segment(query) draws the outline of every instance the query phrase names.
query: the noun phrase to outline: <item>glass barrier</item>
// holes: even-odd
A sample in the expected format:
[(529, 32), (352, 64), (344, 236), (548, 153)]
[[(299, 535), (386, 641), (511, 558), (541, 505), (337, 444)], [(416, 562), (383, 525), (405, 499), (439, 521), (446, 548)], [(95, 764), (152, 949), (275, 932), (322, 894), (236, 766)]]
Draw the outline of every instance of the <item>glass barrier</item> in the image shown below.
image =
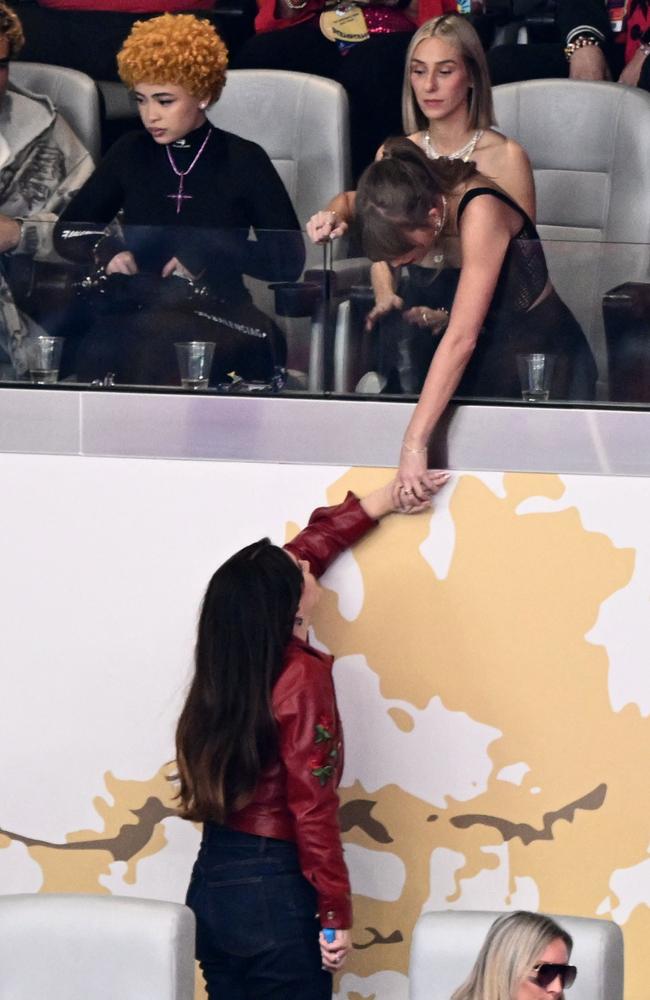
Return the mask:
[[(647, 245), (545, 240), (513, 243), (475, 347), (455, 396), (460, 400), (514, 400), (540, 404), (650, 403), (650, 249)], [(365, 281), (357, 281), (358, 261), (354, 265), (354, 278), (348, 284), (347, 302), (342, 295), (346, 260), (338, 264), (338, 294), (344, 303), (338, 306), (334, 362), (334, 390), (416, 398), (448, 324), (460, 276), (452, 248), (447, 256), (393, 269), (390, 308), (382, 315), (370, 282), (370, 262), (365, 263)], [(471, 304), (472, 283), (462, 291)]]
[[(344, 243), (315, 247), (298, 232), (256, 232), (145, 227), (106, 231), (87, 223), (67, 224), (40, 240), (41, 256), (3, 255), (1, 268), (0, 380), (15, 386), (143, 387), (178, 392), (352, 395), (356, 398), (416, 398), (432, 358), (444, 335), (459, 279), (453, 253), (393, 269), (394, 294), (384, 315), (378, 316), (366, 258), (344, 258)], [(650, 247), (643, 245), (543, 240), (542, 245), (550, 281), (548, 285), (538, 242), (514, 245), (457, 394), (458, 399), (516, 400), (522, 405), (650, 403)]]
[[(43, 235), (40, 242), (50, 250), (44, 260), (22, 255), (4, 255), (1, 265), (3, 322), (0, 337), (0, 377), (5, 384), (80, 387), (142, 387), (171, 390), (254, 393), (321, 392), (325, 388), (323, 365), (327, 307), (330, 297), (328, 273), (323, 267), (324, 250), (312, 246), (300, 232), (224, 230), (173, 227), (116, 227), (107, 232), (89, 223), (65, 224)], [(322, 266), (307, 268), (308, 260)]]

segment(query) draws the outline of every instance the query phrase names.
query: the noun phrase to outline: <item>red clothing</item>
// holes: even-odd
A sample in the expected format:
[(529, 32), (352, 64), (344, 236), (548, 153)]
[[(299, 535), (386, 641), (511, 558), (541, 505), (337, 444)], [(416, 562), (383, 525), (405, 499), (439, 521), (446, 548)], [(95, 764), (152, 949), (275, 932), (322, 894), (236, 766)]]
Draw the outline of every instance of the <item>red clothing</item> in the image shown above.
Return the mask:
[[(300, 9), (290, 18), (276, 16), (276, 0), (258, 0), (258, 13), (255, 20), (255, 29), (258, 34), (287, 28), (314, 20), (314, 30), (319, 31), (319, 18), (324, 9), (323, 0), (309, 0), (304, 8)], [(414, 30), (414, 23), (403, 10), (383, 4), (364, 4), (362, 8), (366, 18), (368, 30), (371, 35)], [(433, 0), (434, 3), (450, 3), (452, 0)]]
[(650, 28), (650, 14), (645, 0), (631, 0), (627, 10), (623, 35), (625, 39), (625, 64), (631, 60), (641, 43), (641, 39)]
[(417, 25), (421, 25), (430, 19), (437, 17), (450, 12), (456, 12), (457, 9), (456, 0), (420, 0), (418, 7)]
[(38, 0), (39, 5), (43, 7), (75, 11), (89, 10), (104, 11), (116, 11), (132, 13), (137, 13), (192, 12), (196, 10), (212, 10), (214, 6), (214, 0)]
[[(332, 677), (333, 657), (320, 652), (295, 636), (287, 647), (283, 668), (272, 692), (272, 705), (279, 732), (279, 759), (263, 771), (252, 799), (246, 806), (229, 817), (227, 826), (243, 832), (293, 841), (297, 844), (302, 873), (317, 890), (320, 922), (323, 926), (349, 928), (352, 923), (349, 879), (344, 861), (337, 816), (339, 802), (336, 791), (343, 768), (343, 742)], [(343, 504), (315, 510), (307, 527), (285, 547), (298, 558), (308, 560), (315, 576), (320, 576), (338, 555), (370, 530), (376, 523), (365, 512), (355, 495), (349, 492)]]
[(306, 6), (290, 18), (276, 17), (276, 0), (258, 0), (258, 12), (255, 19), (255, 32), (262, 33), (287, 28), (304, 22), (318, 19), (323, 9), (322, 0), (309, 0)]

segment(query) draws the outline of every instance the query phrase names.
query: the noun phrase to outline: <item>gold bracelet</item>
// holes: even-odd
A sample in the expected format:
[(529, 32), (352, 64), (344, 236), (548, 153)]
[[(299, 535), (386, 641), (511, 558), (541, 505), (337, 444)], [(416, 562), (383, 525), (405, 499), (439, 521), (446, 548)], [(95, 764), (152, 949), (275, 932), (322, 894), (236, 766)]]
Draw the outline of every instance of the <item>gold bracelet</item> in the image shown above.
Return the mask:
[(564, 53), (569, 63), (576, 50), (586, 47), (600, 47), (600, 43), (599, 40), (592, 36), (580, 35), (564, 47)]
[(409, 453), (415, 454), (419, 454), (426, 453), (429, 449), (425, 446), (424, 448), (416, 449), (412, 448), (404, 442), (402, 442), (402, 449), (406, 450)]

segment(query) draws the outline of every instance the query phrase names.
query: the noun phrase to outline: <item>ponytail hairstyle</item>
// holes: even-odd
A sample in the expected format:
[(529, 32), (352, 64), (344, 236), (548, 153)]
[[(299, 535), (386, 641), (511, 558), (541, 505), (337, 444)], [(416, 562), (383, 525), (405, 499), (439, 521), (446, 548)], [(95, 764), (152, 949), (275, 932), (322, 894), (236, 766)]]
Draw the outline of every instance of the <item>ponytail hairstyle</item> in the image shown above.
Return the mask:
[(573, 943), (569, 934), (551, 918), (543, 914), (523, 911), (502, 914), (491, 926), (468, 979), (453, 994), (451, 1000), (514, 1000), (521, 984), (532, 971), (547, 946), (558, 938), (564, 942), (570, 955)]
[(479, 36), (467, 17), (453, 13), (449, 13), (425, 22), (413, 35), (406, 54), (402, 94), (402, 114), (404, 131), (408, 135), (420, 130), (426, 131), (429, 127), (429, 121), (418, 105), (411, 84), (411, 64), (417, 46), (425, 39), (438, 38), (453, 45), (458, 51), (465, 65), (469, 79), (468, 100), (468, 128), (473, 129), (486, 129), (495, 124), (492, 93), (487, 62)]
[(409, 252), (414, 244), (409, 238), (409, 230), (429, 227), (431, 223), (429, 213), (432, 208), (441, 208), (443, 196), (449, 195), (458, 185), (476, 174), (474, 163), (445, 159), (429, 160), (424, 152), (410, 139), (389, 139), (384, 146), (382, 159), (373, 162), (363, 173), (358, 183), (355, 209), (359, 222), (364, 253), (372, 260), (388, 260)]
[(261, 770), (277, 756), (277, 735), (271, 700), (273, 687), (281, 671), (285, 650), (291, 638), (303, 585), (302, 572), (285, 551), (263, 539), (237, 552), (214, 573), (203, 599), (195, 651), (195, 672), (176, 730), (177, 763), (180, 782), (178, 796), (181, 815), (191, 820), (224, 822), (230, 812), (245, 805), (255, 789)]

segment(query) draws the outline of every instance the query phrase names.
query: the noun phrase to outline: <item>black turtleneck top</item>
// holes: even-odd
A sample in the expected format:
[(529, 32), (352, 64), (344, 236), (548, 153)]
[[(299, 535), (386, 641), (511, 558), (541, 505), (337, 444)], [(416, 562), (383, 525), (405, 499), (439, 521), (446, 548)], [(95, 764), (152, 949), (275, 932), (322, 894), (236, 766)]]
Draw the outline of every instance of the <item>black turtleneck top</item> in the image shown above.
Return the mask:
[[(179, 180), (169, 161), (166, 145), (158, 145), (145, 130), (132, 131), (118, 140), (64, 211), (55, 228), (55, 247), (62, 256), (75, 261), (106, 264), (119, 250), (132, 250), (141, 271), (156, 273), (174, 256), (193, 274), (199, 275), (218, 293), (231, 300), (249, 298), (242, 281), (242, 273), (270, 281), (296, 281), (304, 265), (304, 245), (295, 212), (283, 184), (265, 151), (254, 143), (206, 123), (169, 147), (177, 171), (187, 171), (209, 133), (205, 148), (183, 181), (184, 198), (177, 212)], [(119, 216), (121, 235), (102, 237), (107, 225)], [(249, 238), (252, 227), (256, 238)]]

